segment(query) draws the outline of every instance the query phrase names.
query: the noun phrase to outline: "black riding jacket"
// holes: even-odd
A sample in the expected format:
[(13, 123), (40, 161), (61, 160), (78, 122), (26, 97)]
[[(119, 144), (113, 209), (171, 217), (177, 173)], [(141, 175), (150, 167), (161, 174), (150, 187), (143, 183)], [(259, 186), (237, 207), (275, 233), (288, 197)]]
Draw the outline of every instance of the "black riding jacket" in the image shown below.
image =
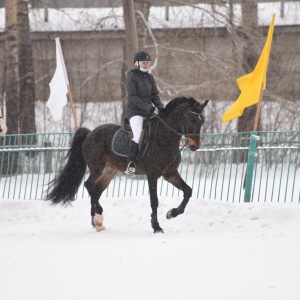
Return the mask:
[(164, 107), (161, 101), (159, 96), (159, 92), (155, 81), (153, 75), (147, 72), (143, 72), (138, 69), (134, 69), (128, 72), (127, 79), (128, 107), (128, 119), (136, 115), (139, 115), (145, 117), (150, 117), (153, 112), (153, 107), (152, 103), (159, 109)]

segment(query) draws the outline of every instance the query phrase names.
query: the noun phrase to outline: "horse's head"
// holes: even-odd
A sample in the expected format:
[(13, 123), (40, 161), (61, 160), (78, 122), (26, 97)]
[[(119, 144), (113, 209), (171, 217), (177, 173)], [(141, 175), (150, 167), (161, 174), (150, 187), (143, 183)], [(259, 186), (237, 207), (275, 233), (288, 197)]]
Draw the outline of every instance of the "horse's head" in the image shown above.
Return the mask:
[(184, 113), (186, 119), (185, 122), (184, 134), (187, 140), (187, 146), (191, 151), (195, 151), (200, 148), (200, 133), (202, 125), (204, 122), (203, 110), (206, 106), (209, 100), (207, 100), (202, 104), (199, 102), (195, 100), (196, 102), (197, 103), (193, 104), (191, 109), (185, 112)]
[(204, 122), (204, 118), (202, 113), (207, 104), (209, 100), (206, 100), (203, 104), (192, 98), (188, 98), (182, 97), (171, 100), (166, 107), (166, 111), (170, 115), (174, 113), (174, 118), (177, 126), (182, 135), (186, 136), (187, 142), (187, 147), (192, 151), (196, 151), (200, 146), (200, 133), (201, 127)]

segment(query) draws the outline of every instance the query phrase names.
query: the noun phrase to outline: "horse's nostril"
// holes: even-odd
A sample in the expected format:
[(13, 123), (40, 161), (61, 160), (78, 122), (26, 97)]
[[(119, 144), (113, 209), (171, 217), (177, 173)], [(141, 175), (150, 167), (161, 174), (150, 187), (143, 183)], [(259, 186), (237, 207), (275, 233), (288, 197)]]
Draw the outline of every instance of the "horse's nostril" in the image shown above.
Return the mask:
[(191, 145), (190, 148), (191, 151), (196, 151), (198, 149), (195, 145)]

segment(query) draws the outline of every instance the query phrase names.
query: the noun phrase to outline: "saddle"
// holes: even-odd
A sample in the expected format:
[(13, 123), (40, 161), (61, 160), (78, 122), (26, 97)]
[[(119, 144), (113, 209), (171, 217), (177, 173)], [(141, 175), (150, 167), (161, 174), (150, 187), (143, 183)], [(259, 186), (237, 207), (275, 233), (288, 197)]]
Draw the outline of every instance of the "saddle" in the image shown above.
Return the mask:
[[(119, 156), (126, 157), (128, 157), (129, 142), (131, 141), (133, 136), (132, 133), (129, 121), (126, 117), (124, 120), (123, 126), (119, 129), (116, 132), (113, 137), (112, 142), (112, 149), (115, 154)], [(148, 118), (150, 119), (145, 120), (143, 124), (143, 128), (139, 144), (139, 151), (137, 159), (138, 158), (139, 159), (143, 157), (148, 147), (150, 140), (150, 135), (153, 125), (153, 118)]]

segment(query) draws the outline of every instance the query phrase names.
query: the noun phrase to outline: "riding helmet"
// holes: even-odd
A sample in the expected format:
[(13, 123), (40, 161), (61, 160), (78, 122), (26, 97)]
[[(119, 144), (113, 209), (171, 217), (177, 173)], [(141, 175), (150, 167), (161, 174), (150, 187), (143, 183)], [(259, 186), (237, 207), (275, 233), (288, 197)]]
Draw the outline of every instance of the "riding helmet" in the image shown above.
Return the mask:
[(144, 51), (141, 51), (137, 52), (134, 56), (134, 64), (137, 61), (151, 61), (151, 57), (149, 53)]

